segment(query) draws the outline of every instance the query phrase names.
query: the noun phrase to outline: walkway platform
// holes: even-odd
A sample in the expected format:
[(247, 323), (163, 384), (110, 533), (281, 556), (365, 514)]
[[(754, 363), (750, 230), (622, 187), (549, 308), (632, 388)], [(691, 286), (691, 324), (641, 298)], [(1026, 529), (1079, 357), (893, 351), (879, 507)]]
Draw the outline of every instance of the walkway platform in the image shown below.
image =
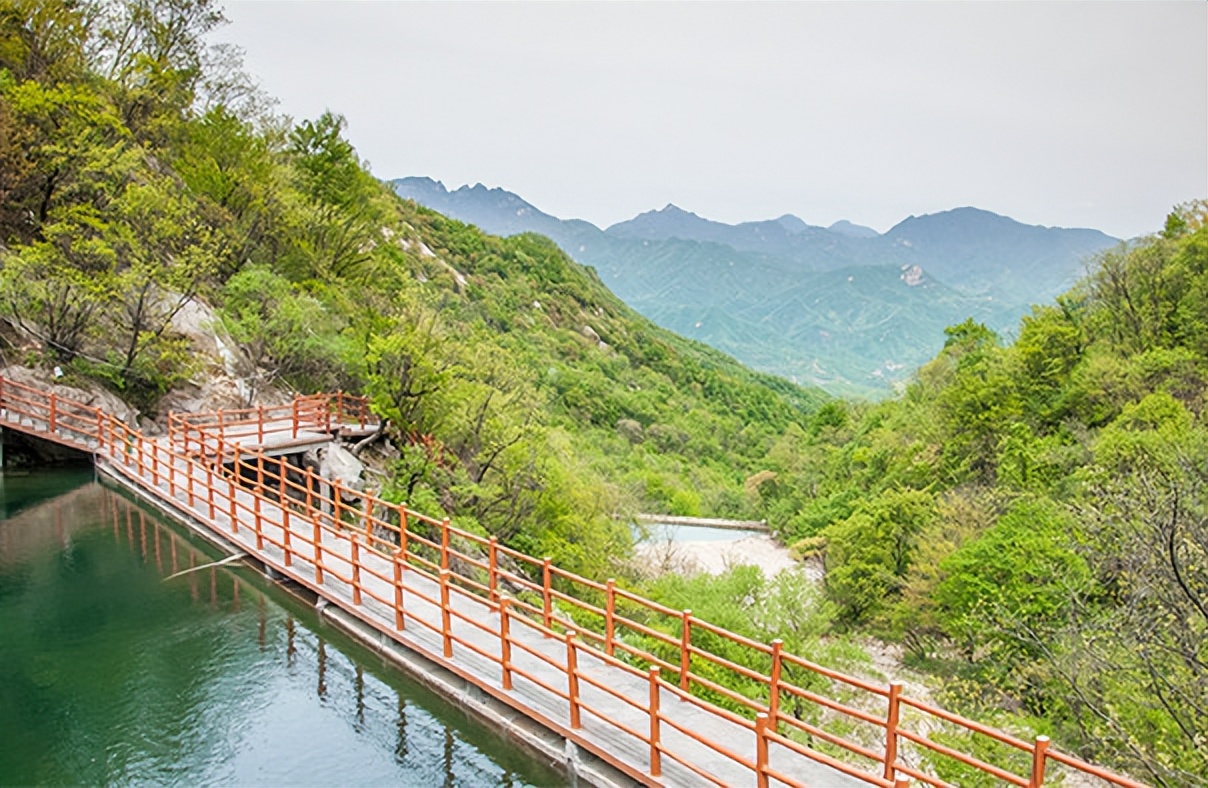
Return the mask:
[[(588, 648), (576, 649), (580, 707), (596, 709), (614, 722), (605, 724), (597, 715), (581, 712), (581, 728), (570, 729), (570, 700), (523, 675), (528, 673), (544, 684), (561, 684), (561, 691), (569, 693), (566, 670), (568, 649), (565, 640), (544, 635), (510, 615), (512, 689), (505, 690), (500, 663), (503, 657), (500, 608), (451, 588), (446, 589), (453, 611), (448, 624), (454, 643), (451, 657), (444, 657), (442, 585), (411, 566), (400, 568), (404, 628), (398, 629), (393, 603), (397, 588), (392, 581), (395, 561), (355, 540), (316, 528), (313, 519), (264, 499), (192, 463), (178, 462), (160, 469), (158, 482), (148, 473), (139, 474), (120, 462), (107, 464), (108, 469), (200, 522), (234, 547), (356, 617), (380, 634), (413, 650), (565, 734), (568, 739), (630, 765), (634, 781), (687, 786), (713, 782), (664, 755), (661, 780), (649, 780), (651, 747), (641, 735), (627, 735), (616, 727), (618, 723), (644, 735), (649, 733), (650, 682), (595, 657)], [(726, 757), (682, 730), (724, 745), (754, 764), (757, 738), (750, 729), (684, 700), (678, 690), (662, 681), (659, 688), (662, 746), (715, 778), (718, 785), (753, 786), (760, 784), (753, 768)], [(778, 747), (770, 755), (771, 767), (794, 778), (794, 784), (854, 788), (868, 784)], [(241, 520), (258, 508), (260, 515), (260, 535)], [(352, 585), (354, 548), (357, 552), (358, 594)], [(230, 517), (231, 501), (235, 501), (236, 519)]]
[[(177, 420), (167, 437), (150, 439), (103, 412), (0, 378), (0, 425), (92, 453), (99, 468), (207, 535), (316, 594), (320, 606), (334, 607), (359, 624), (353, 633), (389, 654), (401, 646), (558, 735), (568, 743), (566, 763), (574, 771), (574, 748), (586, 750), (624, 777), (606, 784), (765, 786), (770, 785), (903, 788), (913, 778), (938, 787), (944, 783), (922, 769), (918, 751), (936, 753), (1023, 788), (1039, 788), (1048, 763), (1129, 788), (1139, 784), (1049, 748), (1046, 737), (1027, 742), (901, 694), (901, 684), (878, 685), (838, 673), (781, 650), (779, 642), (761, 644), (607, 584), (598, 583), (406, 508), (313, 476), (309, 470), (299, 485), (294, 471), (266, 479), (266, 452), (330, 433), (358, 403), (355, 397), (295, 400), (289, 419), (266, 418), (263, 408), (248, 433), (240, 422)], [(1024, 778), (905, 728), (907, 713), (914, 724), (947, 725), (992, 739), (1032, 755), (1032, 773)], [(788, 682), (789, 668), (868, 694), (872, 704), (860, 709)], [(724, 659), (694, 641), (693, 632), (723, 639), (753, 655), (742, 665)], [(884, 749), (823, 727), (827, 716), (845, 732), (857, 723), (873, 727)], [(751, 694), (740, 694), (712, 680), (722, 669), (746, 678)], [(817, 725), (785, 711), (782, 700), (820, 712)], [(825, 755), (826, 750), (864, 759), (859, 766)], [(689, 690), (730, 699), (725, 708)], [(233, 444), (243, 434), (265, 452)], [(355, 429), (369, 429), (362, 409)], [(872, 709), (887, 702), (885, 716)], [(284, 436), (270, 447), (268, 435)]]

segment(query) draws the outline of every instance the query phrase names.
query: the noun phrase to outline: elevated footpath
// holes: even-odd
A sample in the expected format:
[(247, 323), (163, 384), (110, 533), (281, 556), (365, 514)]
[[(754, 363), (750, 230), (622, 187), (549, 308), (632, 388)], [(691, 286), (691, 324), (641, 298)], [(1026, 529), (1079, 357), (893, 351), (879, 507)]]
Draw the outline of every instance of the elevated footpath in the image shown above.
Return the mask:
[[(99, 410), (0, 378), (0, 425), (91, 453), (100, 470), (233, 553), (242, 553), (271, 573), (312, 595), (325, 617), (457, 699), (462, 707), (494, 722), (524, 745), (561, 764), (575, 780), (601, 785), (905, 786), (913, 780), (936, 786), (947, 785), (930, 768), (938, 757), (955, 761), (1016, 786), (1042, 786), (1048, 769), (1124, 786), (1139, 784), (1049, 748), (1045, 737), (1027, 742), (904, 696), (898, 683), (881, 686), (838, 673), (783, 651), (780, 643), (761, 644), (625, 591), (612, 581), (597, 583), (415, 511), (290, 467), (268, 452), (313, 435), (366, 434), (377, 427), (363, 401), (341, 395), (295, 400), (288, 415), (263, 411), (228, 422), (229, 415), (174, 417), (167, 436), (150, 439)], [(941, 744), (926, 734), (943, 726), (985, 737), (1029, 756), (1031, 771), (1024, 776)]]

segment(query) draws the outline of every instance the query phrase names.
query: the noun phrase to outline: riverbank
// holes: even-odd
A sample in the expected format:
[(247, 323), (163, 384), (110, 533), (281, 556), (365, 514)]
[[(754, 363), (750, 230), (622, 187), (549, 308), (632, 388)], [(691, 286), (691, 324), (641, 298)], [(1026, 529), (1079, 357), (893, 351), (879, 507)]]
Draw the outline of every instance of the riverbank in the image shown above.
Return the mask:
[(754, 534), (725, 542), (690, 540), (683, 541), (663, 540), (639, 543), (635, 548), (636, 563), (647, 575), (656, 576), (670, 572), (682, 574), (721, 574), (734, 566), (745, 565), (757, 565), (769, 578), (789, 568), (802, 567), (812, 580), (821, 581), (822, 567), (811, 562), (804, 563), (795, 559), (789, 550), (766, 534)]

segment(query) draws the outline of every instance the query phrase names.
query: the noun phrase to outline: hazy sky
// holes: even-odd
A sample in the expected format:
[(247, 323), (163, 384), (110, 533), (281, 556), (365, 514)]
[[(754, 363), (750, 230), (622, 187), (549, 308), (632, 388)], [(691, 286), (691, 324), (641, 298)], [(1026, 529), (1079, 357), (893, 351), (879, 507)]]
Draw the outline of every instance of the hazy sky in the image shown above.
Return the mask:
[(814, 225), (845, 218), (883, 230), (907, 216), (972, 204), (1035, 224), (1094, 227), (1121, 237), (1154, 232), (1173, 204), (1208, 196), (1208, 3), (1172, 3), (489, 3), (227, 2), (228, 24), (216, 38), (244, 48), (247, 67), (280, 102), (279, 110), (301, 120), (330, 109), (347, 116), (349, 137), (380, 178), (427, 174), (451, 187), (479, 182), (512, 190), (548, 213), (606, 225), (670, 203), (728, 223), (794, 213)]

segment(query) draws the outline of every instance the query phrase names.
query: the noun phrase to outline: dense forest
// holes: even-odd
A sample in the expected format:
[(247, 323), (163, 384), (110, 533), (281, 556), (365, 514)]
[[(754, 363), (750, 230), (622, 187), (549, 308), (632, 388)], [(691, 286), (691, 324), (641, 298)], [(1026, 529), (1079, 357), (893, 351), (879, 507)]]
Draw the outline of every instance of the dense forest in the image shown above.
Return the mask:
[[(1208, 205), (1176, 207), (1160, 233), (1100, 255), (1080, 286), (1025, 318), (1010, 346), (973, 320), (947, 328), (945, 348), (894, 401), (850, 404), (744, 368), (724, 355), (659, 329), (633, 312), (548, 240), (532, 234), (500, 239), (397, 198), (357, 157), (337, 113), (302, 122), (280, 117), (239, 66), (238, 53), (206, 44), (222, 13), (207, 0), (0, 0), (0, 346), (6, 363), (61, 367), (71, 381), (108, 387), (150, 414), (171, 390), (207, 373), (172, 319), (192, 299), (212, 305), (216, 322), (260, 370), (251, 387), (365, 391), (388, 424), (378, 450), (388, 472), (385, 494), (591, 576), (622, 575), (632, 536), (624, 516), (637, 511), (767, 518), (787, 545), (826, 564), (823, 594), (741, 571), (711, 583), (664, 578), (648, 589), (763, 637), (824, 646), (839, 659), (848, 636), (869, 634), (905, 645), (910, 665), (938, 677), (940, 700), (958, 710), (1015, 730), (1050, 734), (1061, 747), (1159, 785), (1208, 782), (1208, 416)], [(776, 615), (744, 615), (755, 604)]]
[(173, 326), (173, 318), (191, 298), (213, 305), (221, 330), (241, 346), (258, 370), (249, 387), (365, 391), (390, 424), (391, 478), (386, 493), (593, 574), (628, 550), (629, 528), (616, 516), (637, 511), (743, 514), (755, 511), (742, 486), (779, 435), (794, 424), (804, 429), (825, 395), (749, 370), (722, 354), (661, 329), (641, 318), (543, 236), (498, 239), (402, 200), (370, 175), (343, 134), (343, 119), (333, 113), (298, 123), (278, 116), (237, 67), (236, 54), (204, 43), (222, 15), (208, 2), (23, 2), (0, 5), (0, 237), (4, 244), (0, 300), (10, 361), (59, 366), (71, 379), (100, 381), (152, 415), (164, 394), (209, 371)]

